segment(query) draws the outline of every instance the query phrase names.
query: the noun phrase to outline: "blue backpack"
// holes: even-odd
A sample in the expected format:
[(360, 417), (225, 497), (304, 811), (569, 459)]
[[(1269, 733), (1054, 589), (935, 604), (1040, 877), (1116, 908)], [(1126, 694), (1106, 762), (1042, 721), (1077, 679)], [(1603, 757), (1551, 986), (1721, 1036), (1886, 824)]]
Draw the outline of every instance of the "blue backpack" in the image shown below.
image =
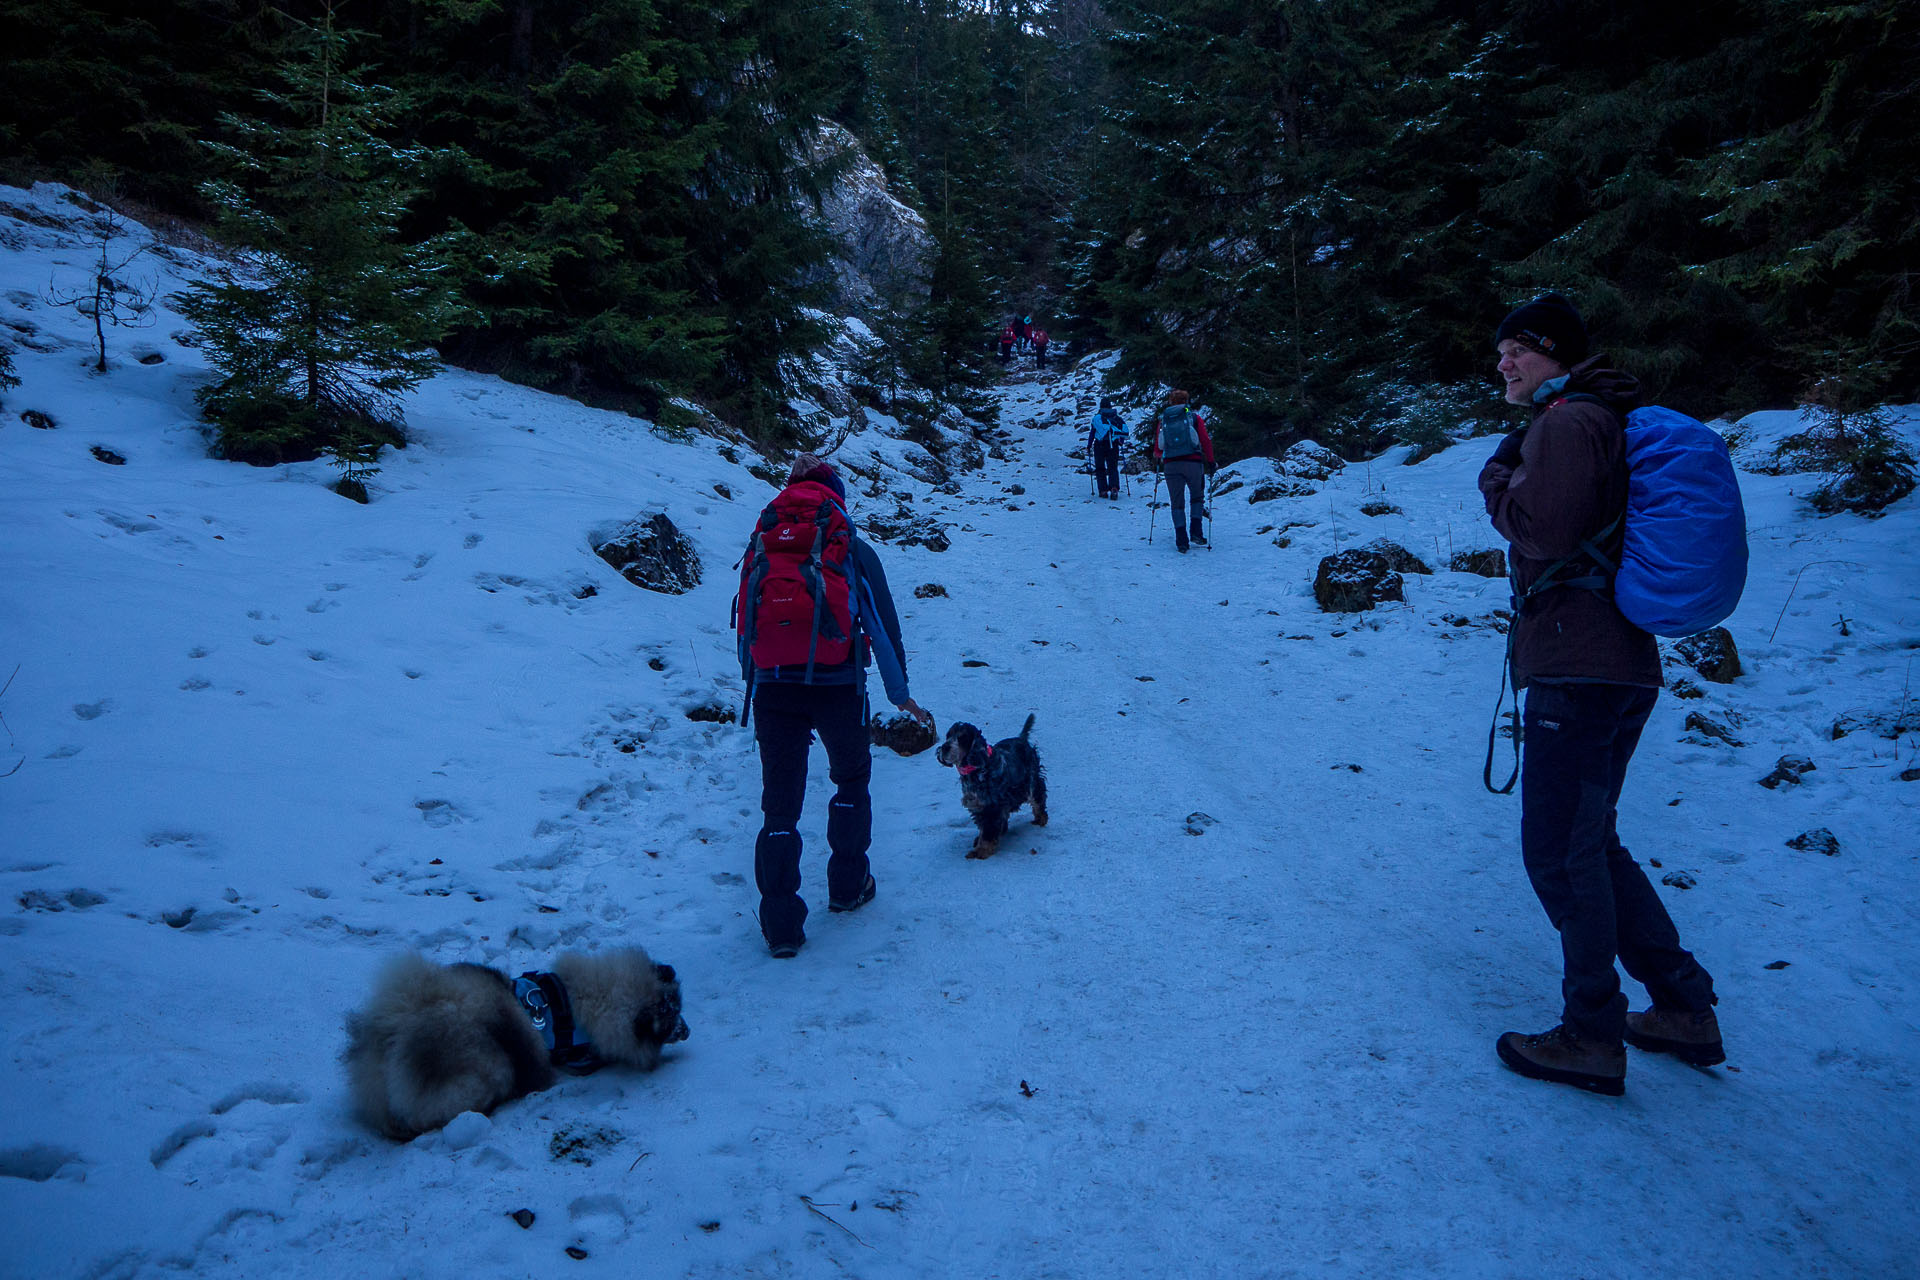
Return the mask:
[[(1580, 587), (1610, 593), (1614, 604), (1631, 623), (1653, 634), (1676, 638), (1694, 635), (1718, 625), (1733, 613), (1743, 592), (1748, 564), (1744, 511), (1738, 481), (1724, 440), (1704, 423), (1660, 405), (1634, 409), (1624, 417), (1629, 496), (1623, 514), (1581, 545), (1581, 550), (1551, 565), (1527, 590), (1527, 597), (1553, 586)], [(1491, 774), (1514, 636), (1510, 629), (1500, 697), (1490, 731), (1483, 780), (1488, 792), (1510, 794), (1519, 773), (1520, 739), (1517, 708), (1514, 714), (1514, 771), (1503, 787), (1494, 787)], [(1565, 580), (1558, 575), (1583, 555), (1592, 558), (1604, 575)], [(1600, 549), (1624, 523), (1621, 556), (1617, 565)], [(1585, 399), (1604, 404), (1598, 397), (1577, 393), (1562, 399)]]
[(1170, 406), (1162, 412), (1160, 419), (1161, 445), (1161, 457), (1166, 460), (1200, 452), (1200, 443), (1189, 406), (1180, 404)]
[[(1629, 486), (1626, 510), (1611, 525), (1581, 545), (1611, 580), (1555, 581), (1556, 571), (1573, 558), (1551, 567), (1528, 593), (1548, 585), (1610, 587), (1614, 605), (1635, 625), (1656, 635), (1684, 638), (1717, 626), (1734, 611), (1743, 593), (1748, 563), (1744, 510), (1737, 478), (1724, 439), (1700, 421), (1659, 405), (1634, 409), (1624, 417)], [(1624, 522), (1620, 560), (1617, 565), (1599, 549)]]
[(1095, 442), (1103, 443), (1113, 438), (1121, 432), (1123, 425), (1117, 412), (1109, 409), (1097, 412), (1090, 434)]

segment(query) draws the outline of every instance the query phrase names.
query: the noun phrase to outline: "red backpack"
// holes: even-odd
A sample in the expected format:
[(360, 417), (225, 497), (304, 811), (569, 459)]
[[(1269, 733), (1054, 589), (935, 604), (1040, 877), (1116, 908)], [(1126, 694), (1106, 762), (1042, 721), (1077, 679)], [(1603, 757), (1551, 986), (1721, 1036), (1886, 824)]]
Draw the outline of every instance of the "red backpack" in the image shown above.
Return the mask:
[(855, 642), (852, 548), (853, 527), (832, 489), (812, 480), (789, 485), (763, 511), (743, 562), (740, 588), (735, 600), (735, 620), (744, 671), (804, 665), (810, 682), (814, 667), (842, 664), (855, 659)]

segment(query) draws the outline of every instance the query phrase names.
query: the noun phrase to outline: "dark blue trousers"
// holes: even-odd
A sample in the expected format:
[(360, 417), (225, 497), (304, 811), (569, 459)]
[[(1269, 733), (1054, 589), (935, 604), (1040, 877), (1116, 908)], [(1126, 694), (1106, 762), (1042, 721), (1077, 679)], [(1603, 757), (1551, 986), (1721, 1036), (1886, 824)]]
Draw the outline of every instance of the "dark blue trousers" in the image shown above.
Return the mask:
[(1653, 886), (1617, 836), (1616, 808), (1629, 763), (1657, 697), (1657, 690), (1613, 684), (1535, 684), (1527, 690), (1523, 733), (1522, 842), (1525, 867), (1537, 895), (1563, 942), (1563, 1021), (1581, 1037), (1611, 1043), (1621, 1042), (1627, 1005), (1615, 968), (1616, 960), (1647, 989), (1657, 1007), (1704, 1011), (1715, 1003), (1711, 978), (1679, 941), (1676, 928)]
[(864, 684), (811, 685), (771, 682), (755, 686), (753, 716), (763, 775), (763, 825), (755, 847), (756, 882), (761, 896), (759, 915), (763, 935), (770, 945), (803, 941), (807, 906), (799, 895), (802, 845), (798, 827), (804, 804), (810, 743), (816, 732), (826, 751), (836, 793), (828, 805), (827, 842), (831, 851), (827, 869), (829, 900), (853, 901), (863, 888), (870, 869), (871, 807), (868, 787), (872, 766)]
[(1120, 443), (1118, 437), (1094, 442), (1092, 455), (1098, 490), (1101, 497), (1117, 496), (1121, 489), (1119, 466)]

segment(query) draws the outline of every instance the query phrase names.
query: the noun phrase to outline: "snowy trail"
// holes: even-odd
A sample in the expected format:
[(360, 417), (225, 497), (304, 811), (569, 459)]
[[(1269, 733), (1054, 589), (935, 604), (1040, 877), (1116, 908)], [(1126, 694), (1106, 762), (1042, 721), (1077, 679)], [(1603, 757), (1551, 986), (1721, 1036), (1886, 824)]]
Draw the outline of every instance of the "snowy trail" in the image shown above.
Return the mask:
[[(1635, 1053), (1618, 1101), (1518, 1079), (1495, 1063), (1494, 1036), (1553, 1022), (1558, 950), (1519, 868), (1516, 805), (1478, 783), (1502, 642), (1485, 624), (1505, 586), (1460, 572), (1408, 577), (1408, 603), (1357, 616), (1320, 614), (1308, 588), (1319, 556), (1384, 534), (1427, 557), (1496, 543), (1478, 511), (1474, 441), (1412, 467), (1350, 465), (1310, 495), (1249, 503), (1250, 486), (1220, 497), (1214, 550), (1175, 554), (1163, 509), (1150, 547), (1146, 487), (1103, 505), (1069, 460), (1097, 393), (1098, 367), (1004, 383), (1005, 453), (946, 494), (897, 471), (885, 483), (951, 531), (953, 549), (880, 548), (904, 620), (916, 696), (938, 716), (1006, 737), (1032, 712), (1053, 795), (1047, 829), (1018, 818), (996, 858), (973, 862), (955, 775), (923, 756), (875, 755), (877, 900), (851, 917), (823, 911), (825, 762), (816, 751), (804, 829), (810, 942), (796, 961), (769, 959), (752, 920), (759, 770), (748, 733), (686, 713), (739, 695), (725, 623), (732, 562), (765, 489), (722, 449), (464, 372), (436, 377), (409, 408), (418, 443), (388, 458), (369, 508), (326, 494), (324, 465), (258, 471), (209, 461), (191, 419), (197, 353), (165, 342), (166, 363), (86, 376), (78, 321), (24, 305), (64, 243), (39, 223), (9, 219), (0, 320), (35, 326), (8, 409), (50, 410), (58, 431), (0, 424), (0, 532), (16, 570), (0, 588), (0, 629), (22, 673), (0, 706), (23, 768), (1, 786), (0, 953), (18, 996), (0, 1074), (0, 1258), (32, 1275), (866, 1277), (1895, 1275), (1911, 1268), (1920, 1124), (1920, 863), (1909, 747), (1835, 720), (1898, 717), (1920, 634), (1912, 577), (1844, 568), (1920, 560), (1912, 499), (1878, 522), (1806, 517), (1789, 476), (1746, 475), (1756, 569), (1734, 628), (1750, 675), (1656, 710), (1622, 804), (1630, 844), (1698, 885), (1661, 891), (1720, 988), (1730, 1063), (1710, 1072)], [(692, 1035), (650, 1076), (604, 1071), (502, 1107), (488, 1123), (395, 1146), (353, 1124), (337, 1064), (342, 1017), (398, 948), (519, 971), (563, 950), (638, 942), (681, 971)], [(665, 508), (699, 547), (708, 577), (685, 597), (636, 591), (591, 556), (590, 529)], [(1819, 761), (1804, 786), (1769, 792), (1755, 784), (1785, 751)], [(1793, 852), (1783, 840), (1818, 824), (1839, 833), (1840, 857)], [(1735, 727), (1745, 746), (1703, 738), (1684, 723), (1700, 709)], [(1402, 514), (1358, 514), (1384, 495)]]

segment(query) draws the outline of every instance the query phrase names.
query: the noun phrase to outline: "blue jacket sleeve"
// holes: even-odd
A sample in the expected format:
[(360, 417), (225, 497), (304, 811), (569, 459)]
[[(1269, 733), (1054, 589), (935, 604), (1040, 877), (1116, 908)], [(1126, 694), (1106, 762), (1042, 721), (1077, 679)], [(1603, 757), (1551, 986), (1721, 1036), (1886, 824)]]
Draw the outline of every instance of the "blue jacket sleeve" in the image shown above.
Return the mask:
[(866, 543), (856, 540), (853, 545), (860, 581), (859, 617), (861, 629), (869, 638), (871, 650), (879, 667), (888, 700), (896, 706), (904, 704), (910, 697), (906, 669), (906, 658), (897, 614), (884, 572), (876, 555)]

